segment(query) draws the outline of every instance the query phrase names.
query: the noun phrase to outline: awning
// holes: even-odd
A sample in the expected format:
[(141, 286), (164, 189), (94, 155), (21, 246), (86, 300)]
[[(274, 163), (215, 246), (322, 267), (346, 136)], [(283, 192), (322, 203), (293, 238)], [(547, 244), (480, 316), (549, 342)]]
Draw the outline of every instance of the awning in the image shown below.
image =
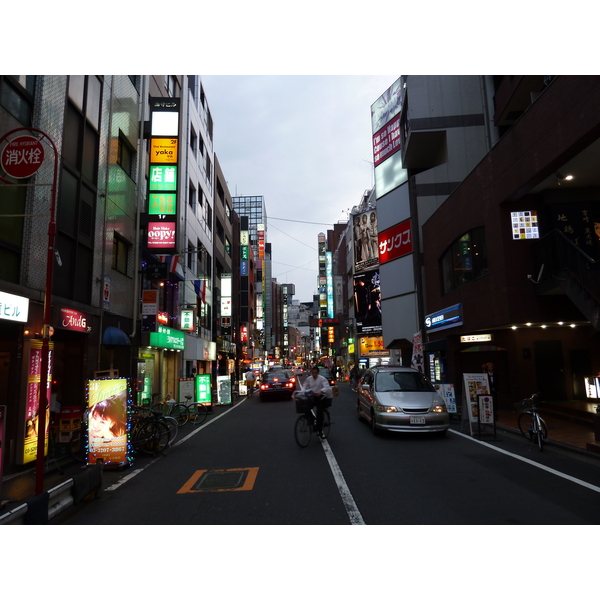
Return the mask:
[(120, 329), (116, 327), (110, 327), (106, 328), (103, 334), (102, 341), (102, 345), (123, 346), (131, 346), (131, 341), (129, 337), (125, 332)]
[(386, 349), (412, 349), (413, 345), (412, 341), (410, 341), (405, 338), (396, 338), (391, 343), (386, 346)]

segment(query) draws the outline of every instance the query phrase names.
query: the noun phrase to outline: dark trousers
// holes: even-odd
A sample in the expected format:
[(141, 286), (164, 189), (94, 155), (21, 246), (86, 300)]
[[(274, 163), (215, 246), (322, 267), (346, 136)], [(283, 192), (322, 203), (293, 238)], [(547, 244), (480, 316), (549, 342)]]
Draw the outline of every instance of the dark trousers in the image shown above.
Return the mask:
[(314, 399), (314, 406), (316, 415), (316, 419), (315, 428), (317, 432), (321, 432), (323, 423), (323, 412), (325, 409), (325, 405), (326, 397), (319, 396)]

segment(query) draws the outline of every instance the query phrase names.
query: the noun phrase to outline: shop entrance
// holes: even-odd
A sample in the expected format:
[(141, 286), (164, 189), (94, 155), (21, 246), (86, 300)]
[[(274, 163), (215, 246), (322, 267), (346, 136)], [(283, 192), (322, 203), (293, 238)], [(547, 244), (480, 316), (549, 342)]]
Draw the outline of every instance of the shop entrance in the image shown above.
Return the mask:
[(538, 340), (534, 342), (534, 350), (537, 386), (541, 400), (546, 401), (567, 401), (564, 371), (562, 344), (561, 340)]

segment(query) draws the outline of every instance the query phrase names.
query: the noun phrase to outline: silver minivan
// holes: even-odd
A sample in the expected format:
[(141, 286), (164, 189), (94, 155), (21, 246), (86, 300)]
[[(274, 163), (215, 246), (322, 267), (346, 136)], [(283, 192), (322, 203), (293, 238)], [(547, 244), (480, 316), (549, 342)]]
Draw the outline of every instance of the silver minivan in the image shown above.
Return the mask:
[(377, 434), (381, 430), (401, 432), (437, 433), (443, 436), (449, 427), (449, 417), (446, 405), (442, 397), (437, 393), (432, 385), (422, 373), (412, 368), (396, 366), (370, 368), (360, 380), (358, 387), (357, 411), (359, 419), (364, 419), (370, 423), (373, 433)]

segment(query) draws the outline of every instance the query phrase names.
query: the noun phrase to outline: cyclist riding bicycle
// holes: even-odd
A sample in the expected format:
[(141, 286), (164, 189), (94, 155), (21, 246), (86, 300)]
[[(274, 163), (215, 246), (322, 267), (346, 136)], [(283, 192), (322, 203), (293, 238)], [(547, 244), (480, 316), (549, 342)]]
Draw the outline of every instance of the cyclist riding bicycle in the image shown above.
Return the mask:
[(322, 431), (323, 419), (323, 412), (327, 398), (325, 390), (330, 388), (328, 380), (319, 374), (319, 370), (318, 366), (313, 366), (311, 369), (311, 375), (307, 377), (302, 386), (302, 390), (307, 391), (312, 391), (316, 396), (315, 402), (316, 414), (316, 430), (320, 438), (326, 438)]

